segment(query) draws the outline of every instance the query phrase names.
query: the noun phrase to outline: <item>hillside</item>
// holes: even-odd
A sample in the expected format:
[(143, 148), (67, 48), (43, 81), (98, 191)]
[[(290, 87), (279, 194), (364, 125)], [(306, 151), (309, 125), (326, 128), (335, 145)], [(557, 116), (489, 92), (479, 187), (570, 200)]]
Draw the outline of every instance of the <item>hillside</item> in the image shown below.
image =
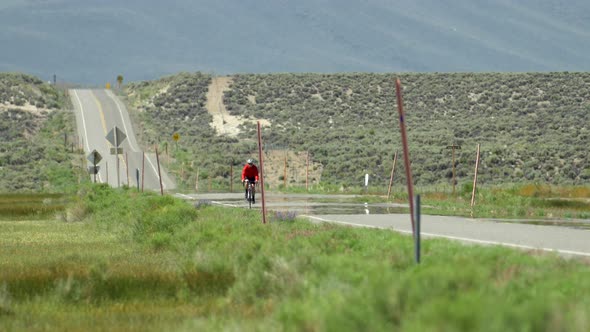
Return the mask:
[[(590, 73), (556, 73), (502, 74), (498, 73), (466, 74), (360, 74), (300, 74), (234, 75), (224, 98), (224, 105), (230, 115), (250, 120), (265, 119), (272, 124), (263, 131), (266, 153), (310, 152), (312, 161), (322, 166), (319, 176), (324, 183), (361, 184), (365, 173), (369, 173), (376, 184), (385, 186), (388, 181), (394, 152), (401, 150), (394, 86), (395, 77), (399, 77), (404, 87), (404, 98), (414, 180), (418, 185), (449, 184), (452, 176), (451, 151), (446, 147), (453, 144), (462, 146), (456, 157), (457, 180), (461, 185), (472, 181), (477, 144), (481, 144), (481, 160), (479, 181), (486, 184), (512, 183), (525, 181), (559, 184), (580, 184), (590, 179), (590, 163), (587, 151), (589, 143)], [(150, 143), (170, 141), (173, 132), (179, 132), (182, 138), (175, 155), (184, 163), (188, 183), (193, 183), (198, 167), (201, 176), (216, 178), (220, 184), (228, 178), (228, 168), (232, 161), (237, 164), (256, 151), (256, 129), (252, 121), (239, 126), (240, 133), (235, 137), (218, 133), (210, 125), (212, 118), (205, 108), (207, 88), (212, 79), (209, 75), (198, 73), (129, 85), (128, 90), (145, 123), (145, 131)], [(278, 186), (284, 158), (275, 158), (278, 165), (267, 166), (276, 169)], [(401, 158), (396, 173), (396, 182), (404, 183)]]
[(46, 81), (57, 75), (58, 81), (103, 85), (121, 73), (127, 81), (148, 80), (183, 71), (202, 71), (210, 73), (334, 72), (493, 72), (590, 71), (590, 2), (583, 0), (537, 0), (513, 1), (457, 0), (444, 2), (438, 1), (328, 0), (319, 2), (312, 0), (287, 1), (265, 0), (172, 1), (146, 0), (115, 1), (31, 0), (4, 0), (0, 5), (0, 42), (3, 52), (0, 62), (0, 71), (20, 71), (34, 74)]
[(63, 93), (34, 77), (22, 74), (0, 73), (0, 139), (2, 143), (0, 147), (0, 192), (35, 191), (65, 191), (70, 184), (77, 181), (73, 168), (74, 155), (73, 138), (71, 133), (75, 132), (74, 128), (73, 114), (63, 111), (65, 100)]

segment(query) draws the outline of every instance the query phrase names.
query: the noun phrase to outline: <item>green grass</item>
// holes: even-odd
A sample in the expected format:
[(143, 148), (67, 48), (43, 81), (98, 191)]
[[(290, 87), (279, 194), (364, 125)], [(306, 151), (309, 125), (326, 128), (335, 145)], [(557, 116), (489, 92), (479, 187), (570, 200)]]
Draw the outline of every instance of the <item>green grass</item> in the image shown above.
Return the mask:
[(38, 193), (22, 194), (16, 193), (18, 194), (0, 194), (0, 220), (11, 219), (9, 220), (22, 219), (38, 218), (42, 219), (54, 217), (57, 214), (64, 211), (69, 200), (68, 196), (61, 194), (44, 194)]
[(424, 240), (422, 265), (414, 264), (412, 238), (383, 230), (351, 228), (329, 224), (316, 224), (303, 220), (274, 221), (263, 226), (259, 212), (200, 204), (198, 208), (177, 199), (99, 186), (84, 187), (79, 194), (80, 200), (67, 207), (67, 211), (76, 210), (81, 222), (63, 222), (55, 220), (0, 221), (0, 330), (104, 330), (139, 331), (161, 330), (328, 331), (587, 331), (590, 326), (590, 268), (586, 262), (537, 252), (518, 251), (500, 247), (465, 246), (445, 240)]

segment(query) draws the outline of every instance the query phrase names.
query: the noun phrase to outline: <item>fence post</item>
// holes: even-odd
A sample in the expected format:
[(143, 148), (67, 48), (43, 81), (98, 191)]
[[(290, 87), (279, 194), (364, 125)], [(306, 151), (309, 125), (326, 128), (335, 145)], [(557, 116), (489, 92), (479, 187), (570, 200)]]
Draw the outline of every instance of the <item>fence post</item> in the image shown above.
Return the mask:
[(394, 174), (397, 158), (397, 152), (395, 152), (394, 157), (392, 169), (389, 183), (387, 197), (388, 201), (390, 198), (390, 197), (393, 181)]
[(261, 128), (260, 121), (257, 122), (258, 136), (259, 158), (260, 168), (259, 177), (261, 186), (262, 206), (262, 218), (263, 224), (266, 224), (266, 216), (265, 201), (264, 178), (263, 156), (262, 149)]
[(414, 225), (413, 186), (413, 182), (411, 172), (409, 156), (409, 150), (407, 141), (405, 123), (405, 119), (403, 109), (403, 100), (402, 96), (401, 83), (398, 78), (396, 81), (396, 92), (397, 98), (400, 127), (403, 148), (405, 169), (406, 169), (406, 177), (407, 181), (408, 197), (410, 208), (410, 213), (411, 219), (412, 229), (414, 229)]
[(414, 231), (415, 237), (414, 236), (415, 242), (415, 260), (417, 264), (420, 264), (421, 249), (420, 228), (420, 195), (416, 195), (415, 200), (415, 205), (414, 203), (415, 209), (415, 227)]
[(474, 179), (472, 195), (471, 202), (471, 207), (473, 207), (475, 203), (475, 197), (477, 181), (478, 170), (480, 155), (480, 144), (478, 144), (477, 147), (477, 151), (476, 162)]

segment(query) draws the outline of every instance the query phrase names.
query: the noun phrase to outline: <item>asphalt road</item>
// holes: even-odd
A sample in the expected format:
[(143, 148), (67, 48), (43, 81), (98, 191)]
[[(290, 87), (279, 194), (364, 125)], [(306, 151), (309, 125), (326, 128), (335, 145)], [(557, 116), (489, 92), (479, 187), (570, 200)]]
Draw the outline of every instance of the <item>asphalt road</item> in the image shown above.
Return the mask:
[[(96, 178), (97, 182), (106, 183), (114, 187), (126, 185), (135, 187), (143, 185), (144, 190), (160, 190), (160, 186), (156, 156), (152, 153), (145, 153), (145, 161), (143, 157), (143, 152), (137, 143), (128, 113), (123, 103), (109, 90), (71, 89), (69, 93), (75, 110), (78, 134), (82, 141), (86, 157), (95, 149), (102, 156), (102, 160), (97, 164), (100, 168)], [(124, 152), (118, 155), (111, 154), (111, 150), (114, 146), (106, 139), (107, 134), (116, 126), (126, 137), (119, 146)], [(167, 175), (163, 168), (161, 168), (163, 190), (170, 190), (175, 188), (175, 184)], [(88, 165), (92, 164), (87, 159)], [(136, 180), (139, 173), (139, 181)], [(95, 178), (91, 175), (91, 179)]]
[[(114, 187), (126, 184), (136, 186), (136, 170), (140, 170), (140, 187), (141, 185), (142, 152), (136, 141), (128, 114), (124, 106), (110, 90), (70, 90), (70, 95), (75, 108), (79, 135), (82, 139), (87, 156), (94, 148), (102, 155), (101, 168), (96, 180), (107, 183)], [(423, 215), (421, 225), (423, 237), (436, 237), (483, 245), (499, 245), (529, 250), (551, 251), (565, 256), (590, 257), (590, 231), (565, 227), (482, 220), (466, 218)], [(388, 212), (400, 206), (388, 207), (338, 201), (329, 203), (329, 210), (326, 203), (317, 202), (332, 197), (309, 195), (292, 195), (280, 196), (269, 194), (267, 209), (294, 210), (314, 221), (339, 223), (353, 226), (389, 229), (411, 235), (411, 225), (409, 215)], [(207, 199), (222, 205), (237, 207), (246, 206), (240, 193), (233, 194), (208, 194), (178, 195), (189, 200)], [(145, 163), (144, 186), (145, 190), (159, 190), (159, 180), (155, 155), (146, 153)], [(127, 137), (121, 144), (124, 154), (119, 156), (119, 179), (117, 179), (117, 158), (110, 154), (111, 145), (105, 137), (116, 125)], [(165, 190), (175, 189), (174, 184), (162, 169), (162, 179)], [(323, 211), (335, 211), (330, 214), (313, 214), (319, 210), (318, 205), (323, 205)], [(340, 214), (346, 209), (351, 210), (351, 205), (355, 214)], [(371, 214), (377, 210), (388, 214)], [(259, 197), (256, 204), (259, 209), (261, 201)]]
[[(426, 215), (421, 215), (421, 234), (423, 238), (443, 238), (478, 245), (499, 245), (531, 251), (553, 252), (566, 257), (590, 257), (590, 230), (564, 226), (536, 225), (513, 221), (509, 221)], [(300, 215), (318, 222), (329, 222), (358, 227), (366, 227), (388, 229), (404, 234), (412, 235), (410, 216), (406, 213), (389, 212), (400, 208), (399, 204), (390, 204), (352, 203), (352, 196), (306, 195), (290, 194), (286, 195), (267, 193), (267, 210), (295, 211)], [(176, 195), (188, 200), (208, 200), (215, 204), (237, 208), (247, 208), (242, 193), (227, 194), (215, 193), (201, 193), (203, 194)], [(260, 197), (255, 207), (260, 208)], [(322, 213), (327, 210), (330, 214)], [(351, 212), (345, 215), (345, 211)], [(585, 223), (590, 221), (579, 221)]]
[[(421, 235), (425, 238), (443, 238), (468, 243), (483, 245), (499, 245), (528, 250), (536, 250), (552, 252), (565, 256), (575, 256), (590, 257), (590, 231), (559, 226), (522, 224), (522, 223), (483, 220), (457, 217), (422, 215), (421, 220)], [(412, 234), (410, 218), (408, 214), (385, 214), (381, 215), (332, 215), (310, 216), (309, 219), (326, 222), (333, 222), (347, 225), (388, 229), (407, 234)]]

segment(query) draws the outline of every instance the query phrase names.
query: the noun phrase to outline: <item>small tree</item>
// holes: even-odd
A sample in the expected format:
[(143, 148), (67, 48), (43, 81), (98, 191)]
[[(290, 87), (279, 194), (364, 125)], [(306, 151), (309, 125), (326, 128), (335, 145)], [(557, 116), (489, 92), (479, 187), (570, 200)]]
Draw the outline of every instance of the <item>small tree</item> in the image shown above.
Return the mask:
[(118, 87), (120, 89), (123, 82), (123, 77), (122, 75), (118, 75), (117, 77)]

